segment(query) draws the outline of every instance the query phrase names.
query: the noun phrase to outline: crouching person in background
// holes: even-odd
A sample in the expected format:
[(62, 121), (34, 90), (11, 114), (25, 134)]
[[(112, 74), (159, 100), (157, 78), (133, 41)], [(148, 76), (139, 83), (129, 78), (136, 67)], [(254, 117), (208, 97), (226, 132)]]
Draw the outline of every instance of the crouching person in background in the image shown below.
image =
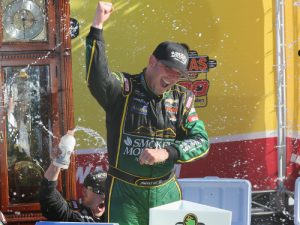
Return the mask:
[(51, 158), (53, 159), (50, 165), (44, 175), (44, 178), (42, 182), (40, 194), (40, 203), (43, 216), (52, 221), (91, 222), (103, 222), (102, 216), (105, 210), (105, 181), (107, 176), (106, 172), (100, 171), (96, 171), (88, 174), (84, 180), (83, 187), (83, 199), (81, 203), (78, 201), (66, 201), (57, 189), (57, 182), (61, 169), (66, 169), (69, 167), (71, 152), (74, 150), (75, 142), (72, 131), (68, 131), (68, 133), (61, 138), (58, 151), (53, 153)]

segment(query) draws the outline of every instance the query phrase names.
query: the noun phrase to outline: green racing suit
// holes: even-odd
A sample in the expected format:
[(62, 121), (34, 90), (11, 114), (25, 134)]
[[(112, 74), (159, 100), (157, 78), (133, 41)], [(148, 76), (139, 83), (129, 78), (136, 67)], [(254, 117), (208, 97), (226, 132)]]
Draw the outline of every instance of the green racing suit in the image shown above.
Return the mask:
[[(110, 72), (105, 53), (105, 45), (101, 29), (91, 28), (86, 40), (86, 51), (87, 83), (92, 94), (106, 112), (107, 143), (109, 167), (106, 189), (106, 222), (115, 222), (121, 225), (147, 225), (149, 218), (149, 208), (181, 200), (181, 191), (173, 171), (175, 163), (188, 163), (207, 155), (209, 147), (208, 136), (203, 123), (198, 117), (193, 105), (194, 101), (194, 94), (183, 86), (175, 85), (161, 96), (157, 96), (148, 88), (143, 71), (139, 74), (132, 75), (124, 72)], [(165, 162), (152, 165), (140, 165), (139, 156), (145, 148), (164, 148), (169, 152), (169, 157)]]

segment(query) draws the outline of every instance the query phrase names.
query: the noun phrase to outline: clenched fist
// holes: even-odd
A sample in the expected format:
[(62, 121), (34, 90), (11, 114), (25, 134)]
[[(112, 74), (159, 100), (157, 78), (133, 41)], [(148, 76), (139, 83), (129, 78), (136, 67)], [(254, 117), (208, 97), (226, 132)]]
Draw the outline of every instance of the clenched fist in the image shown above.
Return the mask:
[(92, 26), (96, 28), (101, 29), (103, 28), (103, 24), (109, 17), (113, 10), (112, 3), (109, 2), (99, 1), (97, 7), (95, 15)]

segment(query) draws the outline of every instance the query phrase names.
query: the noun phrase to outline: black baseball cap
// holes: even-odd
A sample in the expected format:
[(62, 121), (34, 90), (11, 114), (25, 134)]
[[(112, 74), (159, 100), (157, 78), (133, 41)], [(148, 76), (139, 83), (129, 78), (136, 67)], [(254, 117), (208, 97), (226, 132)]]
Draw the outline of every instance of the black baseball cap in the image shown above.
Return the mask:
[(88, 189), (92, 191), (97, 194), (104, 194), (105, 192), (105, 181), (107, 177), (107, 173), (103, 171), (95, 171), (89, 174), (88, 174), (84, 180), (84, 181), (83, 185)]
[(169, 41), (166, 41), (159, 44), (154, 51), (153, 54), (156, 58), (158, 60), (165, 65), (171, 68), (173, 68), (177, 69), (182, 73), (186, 74), (189, 60), (188, 49), (187, 45), (185, 44), (178, 43)]

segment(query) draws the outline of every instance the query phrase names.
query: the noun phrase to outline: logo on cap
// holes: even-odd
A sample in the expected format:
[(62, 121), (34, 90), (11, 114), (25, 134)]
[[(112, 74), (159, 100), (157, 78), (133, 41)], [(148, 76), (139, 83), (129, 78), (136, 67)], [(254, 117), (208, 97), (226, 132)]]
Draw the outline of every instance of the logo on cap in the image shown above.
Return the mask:
[(187, 64), (187, 60), (188, 60), (185, 54), (184, 54), (180, 52), (172, 51), (171, 53), (171, 57), (176, 60), (182, 63), (183, 64)]
[(159, 44), (154, 51), (153, 54), (156, 58), (158, 60), (162, 63), (169, 67), (176, 69), (184, 73), (187, 71), (188, 61), (189, 56), (188, 55), (188, 49), (187, 45), (179, 43), (167, 41), (166, 41)]

